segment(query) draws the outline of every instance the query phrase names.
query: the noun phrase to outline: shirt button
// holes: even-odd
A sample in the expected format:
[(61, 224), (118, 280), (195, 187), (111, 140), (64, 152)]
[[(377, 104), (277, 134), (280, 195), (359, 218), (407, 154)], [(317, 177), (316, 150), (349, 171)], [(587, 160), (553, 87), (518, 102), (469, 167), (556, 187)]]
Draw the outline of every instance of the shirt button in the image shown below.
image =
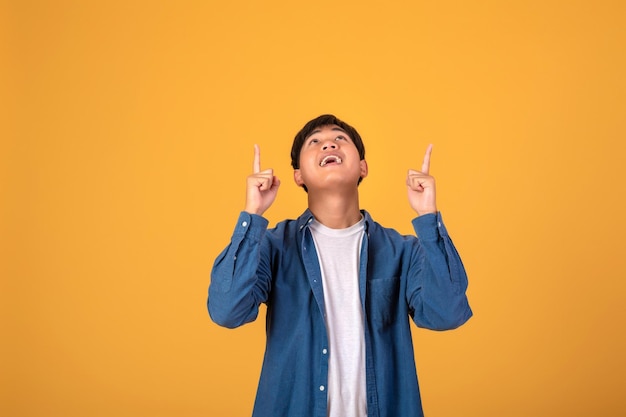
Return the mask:
[(319, 389), (321, 390), (319, 391), (324, 391), (325, 389), (325, 388), (322, 384)]
[(242, 224), (243, 227), (246, 227), (248, 225), (247, 221), (243, 221)]
[(325, 356), (327, 353), (327, 349), (323, 349), (322, 352)]

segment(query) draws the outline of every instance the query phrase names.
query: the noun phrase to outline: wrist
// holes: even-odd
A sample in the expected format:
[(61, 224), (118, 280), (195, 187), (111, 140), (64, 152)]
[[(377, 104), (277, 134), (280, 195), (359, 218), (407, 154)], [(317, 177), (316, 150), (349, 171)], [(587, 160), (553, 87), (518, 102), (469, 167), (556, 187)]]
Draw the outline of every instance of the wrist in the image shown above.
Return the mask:
[(245, 205), (244, 211), (248, 213), (249, 214), (253, 214), (257, 215), (262, 216), (265, 210), (261, 210), (261, 208), (252, 206)]
[(438, 212), (437, 208), (435, 207), (429, 207), (431, 208), (417, 209), (416, 207), (415, 212), (416, 212), (418, 216), (420, 216), (428, 214), (437, 214)]

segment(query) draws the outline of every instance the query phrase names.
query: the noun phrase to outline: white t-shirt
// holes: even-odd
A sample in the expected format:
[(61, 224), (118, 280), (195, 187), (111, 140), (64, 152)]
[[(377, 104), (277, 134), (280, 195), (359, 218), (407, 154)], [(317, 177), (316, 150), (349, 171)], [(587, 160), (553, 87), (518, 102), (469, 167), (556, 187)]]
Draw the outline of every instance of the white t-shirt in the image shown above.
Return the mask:
[(364, 219), (347, 229), (331, 229), (316, 221), (310, 224), (321, 268), (326, 314), (326, 322), (329, 338), (328, 403), (328, 417), (367, 417), (365, 358), (365, 347), (362, 309), (359, 290), (359, 264), (361, 244), (364, 231)]

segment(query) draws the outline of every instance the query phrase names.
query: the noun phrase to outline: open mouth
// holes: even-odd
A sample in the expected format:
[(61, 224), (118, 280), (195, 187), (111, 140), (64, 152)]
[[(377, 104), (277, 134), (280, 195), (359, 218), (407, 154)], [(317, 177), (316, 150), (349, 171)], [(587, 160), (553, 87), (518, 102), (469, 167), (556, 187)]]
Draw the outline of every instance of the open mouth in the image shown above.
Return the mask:
[(324, 157), (320, 163), (320, 166), (323, 167), (330, 164), (341, 164), (342, 160), (339, 156), (335, 155), (329, 155), (325, 157)]

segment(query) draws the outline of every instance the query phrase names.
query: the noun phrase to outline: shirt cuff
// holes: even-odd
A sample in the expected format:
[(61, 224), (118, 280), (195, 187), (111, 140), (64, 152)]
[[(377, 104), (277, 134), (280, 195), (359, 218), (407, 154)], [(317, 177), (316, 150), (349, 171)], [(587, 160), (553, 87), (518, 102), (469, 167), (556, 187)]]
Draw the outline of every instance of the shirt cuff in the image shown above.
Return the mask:
[(413, 219), (412, 222), (415, 232), (420, 239), (427, 241), (436, 241), (440, 237), (447, 236), (448, 234), (442, 219), (441, 212), (431, 213), (423, 215)]
[(260, 240), (268, 227), (269, 221), (261, 216), (242, 211), (239, 216), (233, 235), (236, 236), (242, 236), (246, 235), (256, 240)]

